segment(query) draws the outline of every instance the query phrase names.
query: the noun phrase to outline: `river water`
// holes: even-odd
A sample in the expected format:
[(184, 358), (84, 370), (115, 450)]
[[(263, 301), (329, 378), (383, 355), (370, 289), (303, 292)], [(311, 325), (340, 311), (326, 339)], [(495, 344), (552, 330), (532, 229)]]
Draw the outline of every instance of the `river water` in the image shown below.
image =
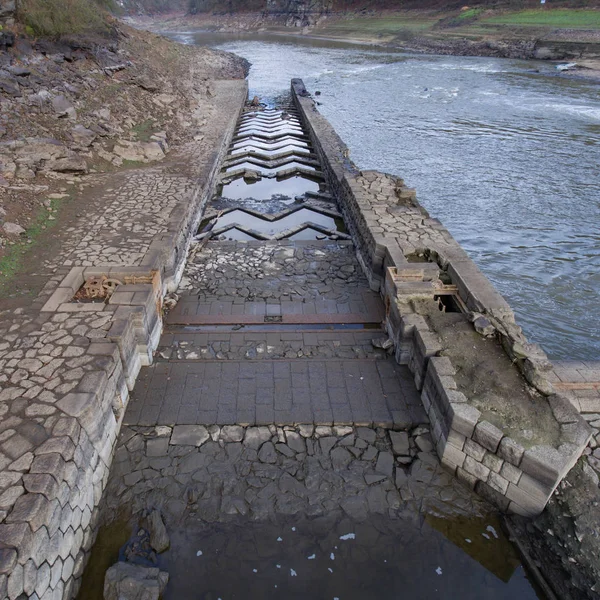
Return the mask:
[(310, 40), (293, 37), (243, 36), (197, 33), (170, 33), (178, 41), (214, 46), (243, 56), (252, 63), (249, 79), (250, 93), (273, 104), (288, 91), (291, 78), (301, 76), (310, 92), (320, 91), (320, 108), (350, 148), (351, 156), (360, 168), (386, 171), (403, 177), (409, 186), (416, 187), (419, 200), (435, 218), (439, 218), (511, 304), (529, 339), (540, 343), (552, 359), (600, 359), (600, 322), (598, 315), (600, 279), (600, 86), (592, 82), (558, 77), (552, 64), (501, 59), (417, 55), (322, 40)]

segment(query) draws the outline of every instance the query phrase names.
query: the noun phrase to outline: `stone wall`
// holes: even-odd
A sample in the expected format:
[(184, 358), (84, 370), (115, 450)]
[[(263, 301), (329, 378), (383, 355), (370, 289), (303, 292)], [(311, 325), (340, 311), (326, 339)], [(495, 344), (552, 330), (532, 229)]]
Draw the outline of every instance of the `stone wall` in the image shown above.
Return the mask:
[[(162, 303), (165, 293), (176, 288), (181, 275), (191, 237), (196, 232), (205, 204), (214, 191), (217, 172), (234, 131), (238, 115), (232, 111), (229, 124), (224, 123), (216, 149), (194, 183), (169, 206), (164, 228), (153, 238), (143, 256), (130, 265), (73, 266), (58, 282), (51, 279), (29, 313), (20, 309), (0, 322), (0, 503), (0, 598), (71, 599), (77, 594), (85, 563), (95, 538), (99, 503), (106, 484), (116, 442), (131, 390), (142, 365), (151, 364), (162, 328)], [(108, 302), (74, 302), (73, 296), (88, 277), (103, 275), (121, 281)], [(247, 96), (246, 82), (226, 82), (228, 101), (241, 107)]]
[[(438, 455), (443, 464), (466, 484), (504, 510), (528, 516), (540, 513), (560, 481), (575, 463), (589, 441), (591, 430), (574, 406), (552, 384), (552, 366), (541, 347), (529, 343), (516, 323), (512, 309), (440, 222), (430, 217), (417, 202), (415, 193), (396, 177), (372, 171), (360, 172), (348, 157), (348, 149), (316, 107), (301, 80), (292, 80), (292, 95), (323, 164), (327, 181), (338, 198), (339, 206), (356, 246), (358, 258), (369, 280), (371, 288), (380, 292), (386, 304), (386, 327), (396, 346), (396, 361), (409, 366), (431, 422)], [(461, 389), (456, 380), (456, 362), (460, 362), (461, 343), (457, 336), (452, 352), (447, 352), (439, 335), (419, 311), (419, 302), (430, 307), (449, 295), (468, 317), (475, 331), (496, 342), (505, 363), (513, 364), (530, 395), (541, 399), (538, 403), (551, 429), (557, 432), (551, 443), (535, 432), (528, 432), (531, 438), (542, 442), (523, 445), (512, 438), (507, 428), (492, 425), (475, 406), (473, 390)]]

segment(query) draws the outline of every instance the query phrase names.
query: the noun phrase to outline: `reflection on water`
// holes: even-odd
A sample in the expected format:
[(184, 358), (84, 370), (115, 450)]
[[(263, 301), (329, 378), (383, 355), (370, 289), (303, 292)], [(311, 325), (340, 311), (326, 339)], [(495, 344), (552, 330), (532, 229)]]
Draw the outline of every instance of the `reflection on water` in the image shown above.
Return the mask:
[(417, 56), (339, 43), (282, 37), (174, 34), (181, 41), (213, 44), (246, 57), (252, 64), (249, 93), (273, 102), (288, 90), (291, 77), (302, 77), (310, 91), (320, 90), (320, 108), (350, 148), (353, 159), (362, 168), (373, 168), (398, 174), (418, 190), (419, 199), (434, 216), (438, 216), (509, 301), (530, 339), (540, 342), (553, 358), (600, 359), (600, 321), (595, 318), (600, 286), (600, 173), (600, 101), (597, 84), (557, 77), (551, 64), (484, 58)]
[(308, 192), (318, 193), (320, 184), (306, 177), (298, 176), (293, 176), (283, 180), (269, 179), (262, 179), (252, 183), (246, 182), (243, 178), (237, 179), (230, 183), (222, 187), (221, 197), (229, 199), (242, 200), (249, 198), (256, 200), (269, 200), (274, 196), (285, 196), (291, 198), (305, 194)]
[(334, 218), (310, 209), (303, 208), (274, 221), (267, 220), (241, 210), (230, 211), (217, 219), (215, 225), (215, 229), (234, 224), (243, 226), (259, 232), (271, 235), (296, 227), (305, 223), (312, 223), (332, 230), (336, 230), (336, 223)]
[[(311, 520), (295, 517), (280, 517), (277, 523), (260, 523), (241, 518), (230, 523), (190, 524), (172, 534), (172, 549), (159, 558), (171, 576), (164, 600), (184, 598), (215, 599), (261, 599), (270, 598), (364, 600), (432, 599), (481, 600), (534, 600), (538, 597), (526, 577), (512, 548), (493, 519), (463, 520), (459, 522), (439, 519), (422, 523), (408, 516), (395, 519), (373, 515), (365, 522), (357, 523), (348, 519), (336, 520), (330, 516)], [(477, 549), (477, 553), (468, 551), (466, 539)], [(457, 545), (451, 537), (443, 536), (449, 531), (460, 541)]]

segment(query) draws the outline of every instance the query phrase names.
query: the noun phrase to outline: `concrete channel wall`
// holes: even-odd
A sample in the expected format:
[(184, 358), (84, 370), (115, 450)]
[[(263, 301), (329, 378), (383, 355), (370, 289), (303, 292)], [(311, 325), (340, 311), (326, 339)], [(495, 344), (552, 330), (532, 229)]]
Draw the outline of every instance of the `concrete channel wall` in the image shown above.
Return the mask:
[[(429, 417), (439, 458), (459, 479), (503, 510), (527, 516), (535, 516), (541, 512), (558, 484), (576, 462), (589, 441), (591, 429), (565, 396), (554, 390), (551, 382), (552, 366), (542, 349), (525, 339), (508, 304), (439, 221), (431, 218), (417, 202), (415, 192), (405, 186), (402, 179), (374, 171), (360, 172), (348, 157), (348, 149), (325, 118), (320, 114), (301, 80), (292, 80), (292, 95), (323, 166), (324, 171), (356, 246), (359, 260), (373, 289), (380, 291), (386, 306), (386, 327), (395, 344), (397, 362), (409, 366)], [(550, 421), (545, 425), (557, 432), (553, 443), (524, 444), (516, 441), (502, 424), (489, 422), (457, 381), (454, 357), (442, 356), (443, 342), (426, 319), (415, 310), (415, 302), (438, 299), (450, 290), (454, 293), (455, 300), (470, 317), (476, 330), (496, 340), (507, 357), (540, 399)], [(530, 414), (520, 423), (511, 423), (512, 431), (526, 428), (537, 416)], [(524, 432), (532, 439), (544, 438), (535, 430)], [(461, 354), (458, 337), (454, 354)]]
[[(165, 294), (176, 289), (184, 267), (190, 241), (198, 226), (206, 203), (214, 192), (219, 170), (233, 134), (240, 112), (234, 112), (224, 130), (208, 165), (171, 209), (163, 231), (154, 237), (143, 257), (134, 265), (73, 267), (57, 285), (51, 281), (40, 296), (38, 314), (17, 316), (19, 323), (0, 331), (0, 350), (7, 350), (12, 342), (22, 348), (3, 355), (2, 367), (18, 367), (9, 382), (32, 381), (24, 395), (20, 387), (0, 386), (0, 405), (23, 403), (25, 418), (11, 416), (3, 409), (0, 448), (0, 514), (0, 598), (71, 599), (77, 595), (82, 574), (97, 531), (98, 506), (106, 484), (116, 442), (129, 397), (141, 367), (150, 364), (162, 330), (162, 305)], [(122, 282), (107, 303), (74, 303), (73, 296), (89, 276), (103, 276)], [(226, 82), (229, 101), (241, 111), (247, 95), (246, 81)], [(40, 393), (36, 382), (56, 379), (56, 385)]]

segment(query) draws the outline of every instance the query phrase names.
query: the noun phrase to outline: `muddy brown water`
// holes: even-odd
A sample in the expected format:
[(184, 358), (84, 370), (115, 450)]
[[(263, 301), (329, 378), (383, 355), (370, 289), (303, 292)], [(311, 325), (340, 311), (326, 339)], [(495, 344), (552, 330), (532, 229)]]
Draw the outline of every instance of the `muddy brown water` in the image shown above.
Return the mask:
[(600, 322), (596, 317), (600, 284), (600, 99), (597, 82), (559, 77), (552, 63), (488, 58), (415, 55), (350, 44), (297, 37), (180, 32), (167, 34), (182, 42), (210, 45), (237, 53), (253, 63), (249, 76), (250, 94), (274, 103), (288, 91), (291, 77), (302, 77), (310, 92), (319, 91), (320, 111), (327, 117), (350, 148), (352, 157), (361, 168), (373, 168), (397, 174), (417, 189), (420, 202), (444, 224), (509, 301), (529, 338), (540, 343), (553, 359), (600, 359)]

